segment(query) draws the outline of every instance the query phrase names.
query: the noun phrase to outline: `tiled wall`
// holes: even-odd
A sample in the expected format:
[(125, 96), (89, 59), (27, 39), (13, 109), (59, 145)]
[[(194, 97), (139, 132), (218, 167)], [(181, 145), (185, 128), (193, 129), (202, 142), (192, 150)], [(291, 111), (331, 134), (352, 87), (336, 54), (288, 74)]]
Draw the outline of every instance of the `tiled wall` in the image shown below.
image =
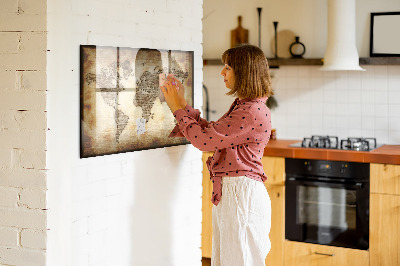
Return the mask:
[(376, 137), (378, 142), (384, 144), (400, 144), (400, 66), (377, 66), (365, 65), (366, 72), (355, 71), (323, 72), (317, 67), (282, 67), (278, 70), (273, 70), (276, 95), (279, 106), (273, 113), (273, 125), (277, 130), (279, 138), (287, 138), (296, 139), (312, 135), (336, 135), (340, 138), (355, 137)]
[[(318, 66), (282, 66), (278, 69), (271, 69), (275, 94), (279, 106), (272, 111), (272, 119), (273, 127), (277, 129), (277, 137), (283, 139), (299, 139), (313, 135), (334, 135), (340, 138), (355, 137), (376, 137), (378, 142), (382, 144), (400, 144), (400, 66), (376, 65), (364, 65), (366, 71), (362, 72), (343, 71), (333, 72), (326, 72), (320, 71)], [(219, 72), (222, 66), (210, 66), (204, 68), (204, 84), (210, 89), (210, 109), (218, 111), (210, 117), (215, 120), (224, 113), (232, 101), (230, 97), (224, 96), (226, 90)]]

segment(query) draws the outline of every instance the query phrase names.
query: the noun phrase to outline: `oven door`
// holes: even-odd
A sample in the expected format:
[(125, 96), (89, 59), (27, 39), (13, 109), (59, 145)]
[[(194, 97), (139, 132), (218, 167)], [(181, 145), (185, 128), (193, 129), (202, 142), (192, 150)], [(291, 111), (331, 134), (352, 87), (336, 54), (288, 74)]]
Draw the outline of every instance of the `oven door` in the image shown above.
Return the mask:
[(322, 181), (317, 179), (312, 181), (304, 178), (286, 176), (286, 205), (285, 212), (286, 218), (285, 229), (286, 239), (296, 241), (352, 248), (367, 250), (369, 246), (369, 187), (368, 183), (357, 183)]

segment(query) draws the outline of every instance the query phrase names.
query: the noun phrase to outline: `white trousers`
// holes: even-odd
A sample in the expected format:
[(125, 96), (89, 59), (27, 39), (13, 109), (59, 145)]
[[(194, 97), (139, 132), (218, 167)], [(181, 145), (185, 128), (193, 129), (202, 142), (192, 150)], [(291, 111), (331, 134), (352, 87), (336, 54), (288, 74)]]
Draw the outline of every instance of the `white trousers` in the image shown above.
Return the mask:
[(222, 177), (222, 195), (221, 200), (217, 206), (213, 205), (212, 218), (213, 229), (212, 246), (212, 253), (211, 266), (261, 266), (265, 265), (265, 259), (271, 247), (269, 236), (271, 221), (271, 202), (267, 191), (263, 183), (244, 176), (238, 177)]

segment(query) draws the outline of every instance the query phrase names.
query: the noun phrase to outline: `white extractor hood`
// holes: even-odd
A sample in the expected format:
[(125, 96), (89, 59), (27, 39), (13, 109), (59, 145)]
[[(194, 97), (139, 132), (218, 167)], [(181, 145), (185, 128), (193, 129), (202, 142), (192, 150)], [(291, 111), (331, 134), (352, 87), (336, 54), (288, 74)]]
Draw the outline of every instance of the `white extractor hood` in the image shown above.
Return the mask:
[(355, 17), (356, 13), (355, 6), (356, 8), (355, 0), (328, 0), (328, 41), (323, 64), (320, 70), (327, 71), (354, 70), (361, 71), (366, 71), (359, 66), (359, 58), (356, 46), (356, 22)]

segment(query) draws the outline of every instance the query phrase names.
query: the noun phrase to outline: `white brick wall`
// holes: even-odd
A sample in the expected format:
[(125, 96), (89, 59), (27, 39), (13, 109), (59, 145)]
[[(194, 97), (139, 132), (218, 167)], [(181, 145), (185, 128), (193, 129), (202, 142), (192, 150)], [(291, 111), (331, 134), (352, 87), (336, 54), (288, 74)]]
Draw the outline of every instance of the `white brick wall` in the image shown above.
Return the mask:
[(17, 248), (19, 244), (19, 230), (16, 228), (14, 228), (0, 227), (0, 247), (13, 247)]
[(0, 247), (0, 256), (2, 260), (2, 264), (7, 265), (5, 266), (14, 265), (45, 265), (45, 257), (46, 255), (44, 251), (40, 250), (29, 249), (23, 248), (22, 249), (6, 248)]
[(18, 195), (19, 190), (17, 188), (7, 187), (0, 187), (0, 207), (14, 208), (17, 207), (18, 202), (19, 198), (19, 193)]
[(21, 246), (24, 247), (34, 249), (42, 249), (42, 250), (46, 249), (46, 231), (35, 230), (23, 229), (21, 232)]
[(26, 1), (4, 0), (0, 4), (0, 131), (0, 265), (45, 265), (45, 249), (47, 217), (46, 210), (46, 153), (46, 72), (46, 1)]
[(120, 266), (141, 265), (201, 265), (201, 152), (189, 146), (182, 146), (79, 159), (79, 45), (83, 44), (141, 48), (194, 50), (195, 74), (195, 103), (197, 107), (201, 106), (202, 62), (202, 0), (151, 0), (145, 1), (133, 0), (104, 0), (100, 1), (82, 0), (48, 1), (48, 65), (47, 72), (48, 96), (47, 100), (48, 120), (47, 145), (48, 191), (47, 195), (48, 215), (47, 265), (67, 266), (74, 265), (116, 265)]
[(79, 44), (88, 44), (187, 50), (195, 50), (195, 106), (201, 106), (202, 60), (202, 0), (188, 1), (170, 0), (136, 1), (119, 0), (115, 1), (26, 1), (4, 0), (0, 5), (0, 131), (0, 232), (0, 265), (46, 265), (80, 265), (200, 265), (201, 179), (201, 153), (189, 146), (184, 146), (79, 160)]

